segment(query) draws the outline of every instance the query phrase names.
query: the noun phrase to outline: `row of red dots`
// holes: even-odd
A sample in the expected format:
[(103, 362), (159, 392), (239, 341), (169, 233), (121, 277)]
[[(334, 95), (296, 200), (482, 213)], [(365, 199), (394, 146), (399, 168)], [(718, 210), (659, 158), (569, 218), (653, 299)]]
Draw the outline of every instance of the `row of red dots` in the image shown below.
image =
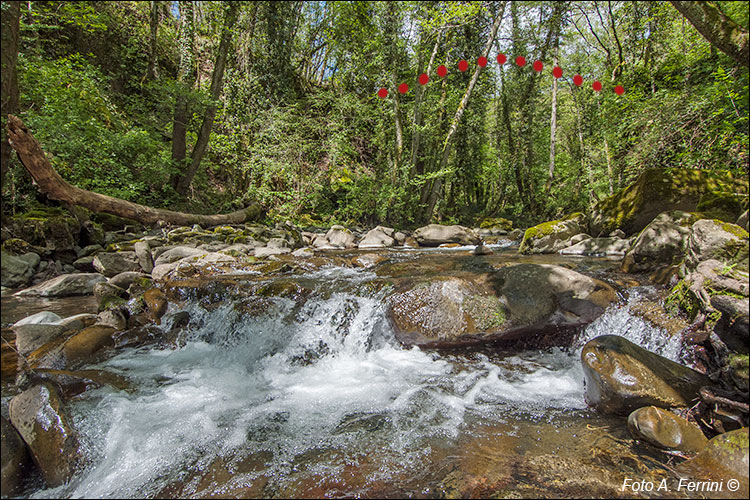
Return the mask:
[[(445, 65), (440, 65), (437, 69), (437, 75), (443, 79), (447, 74), (448, 70)], [(554, 66), (552, 73), (557, 80), (563, 76), (563, 70), (559, 66)], [(464, 72), (468, 70), (469, 65), (467, 61), (462, 59), (458, 64), (459, 71)], [(422, 73), (418, 79), (419, 84), (423, 86), (429, 82), (429, 77), (426, 73)], [(523, 56), (519, 56), (514, 60), (517, 66), (522, 67), (527, 64), (527, 60)], [(537, 59), (532, 66), (536, 72), (541, 72), (543, 68), (543, 63)], [(487, 57), (481, 57), (477, 59), (477, 66), (484, 68), (488, 63)], [(579, 87), (583, 84), (583, 78), (577, 73), (573, 78), (573, 83)], [(602, 90), (602, 84), (599, 80), (592, 82), (592, 87), (594, 91), (598, 92)], [(401, 83), (398, 87), (398, 92), (404, 94), (408, 92), (409, 86), (405, 83)], [(500, 53), (497, 57), (497, 62), (501, 65), (506, 64), (507, 58), (505, 54)], [(382, 87), (378, 92), (379, 98), (384, 98), (388, 96), (388, 90)], [(617, 85), (613, 91), (618, 95), (622, 95), (625, 90), (623, 86)]]

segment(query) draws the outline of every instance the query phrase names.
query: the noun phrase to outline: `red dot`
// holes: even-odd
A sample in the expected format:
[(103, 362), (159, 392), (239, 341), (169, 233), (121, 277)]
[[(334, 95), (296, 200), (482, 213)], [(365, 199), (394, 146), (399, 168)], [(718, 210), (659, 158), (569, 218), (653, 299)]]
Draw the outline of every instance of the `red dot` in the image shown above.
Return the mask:
[(405, 83), (403, 83), (399, 85), (398, 89), (399, 93), (404, 94), (408, 92), (409, 88), (409, 86)]
[(593, 90), (597, 92), (601, 91), (602, 87), (602, 86), (601, 82), (597, 81), (594, 81), (592, 85)]
[(526, 62), (526, 59), (522, 56), (518, 56), (515, 60), (516, 64), (520, 67), (521, 67), (525, 66)]
[(503, 63), (504, 65), (507, 60), (507, 58), (505, 54), (501, 53), (497, 55), (497, 62), (502, 65)]
[(465, 60), (460, 60), (458, 64), (458, 68), (461, 72), (465, 72), (468, 68), (468, 62)]
[(441, 65), (437, 68), (437, 72), (438, 76), (443, 77), (445, 77), (447, 74), (447, 70), (446, 66), (442, 65)]
[(577, 74), (578, 75), (575, 75), (573, 79), (573, 83), (577, 86), (581, 86), (583, 82), (583, 80), (581, 76)]
[(625, 90), (623, 86), (617, 85), (614, 90), (617, 95), (621, 95), (623, 94)]
[(378, 96), (383, 99), (387, 97), (388, 93), (388, 90), (385, 88), (381, 88), (378, 92)]
[(477, 63), (478, 66), (483, 68), (487, 66), (488, 61), (486, 57), (483, 56), (478, 58)]
[(419, 77), (419, 81), (420, 85), (424, 85), (428, 83), (429, 79), (429, 77), (426, 73), (422, 73)]
[(553, 69), (553, 76), (556, 78), (561, 78), (563, 74), (563, 70), (559, 66), (555, 66)]

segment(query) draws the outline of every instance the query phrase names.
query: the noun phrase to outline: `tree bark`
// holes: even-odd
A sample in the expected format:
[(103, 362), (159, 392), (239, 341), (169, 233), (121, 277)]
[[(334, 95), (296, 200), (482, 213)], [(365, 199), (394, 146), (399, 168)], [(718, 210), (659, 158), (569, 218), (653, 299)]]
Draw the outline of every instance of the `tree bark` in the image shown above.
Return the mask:
[(232, 30), (236, 21), (240, 2), (228, 2), (222, 30), (222, 35), (212, 76), (212, 80), (210, 89), (211, 101), (206, 110), (198, 138), (191, 156), (191, 163), (177, 186), (177, 192), (184, 197), (200, 165), (208, 144), (217, 108), (218, 102), (222, 88), (224, 71), (226, 66), (227, 56), (232, 37)]
[[(8, 115), (18, 111), (19, 103), (19, 92), (17, 72), (17, 60), (19, 44), (20, 12), (20, 1), (15, 1), (3, 2), (1, 25), (2, 23), (1, 82), (1, 109), (0, 114), (3, 118), (3, 123)], [(11, 155), (11, 148), (3, 125), (2, 132), (0, 167), (1, 173), (0, 186), (5, 186), (5, 179)], [(0, 204), (0, 214), (4, 213)]]
[(179, 172), (185, 168), (186, 148), (187, 143), (186, 136), (188, 117), (188, 104), (187, 93), (194, 85), (197, 73), (195, 64), (194, 23), (194, 13), (192, 0), (179, 3), (181, 20), (180, 33), (180, 60), (177, 77), (178, 85), (173, 122), (172, 145), (172, 160), (178, 172), (171, 177), (170, 183), (175, 189), (179, 181)]
[(731, 57), (741, 65), (748, 67), (750, 63), (749, 37), (748, 31), (724, 14), (715, 3), (706, 1), (671, 1), (670, 3), (684, 16), (685, 16), (704, 38), (720, 50)]
[[(550, 145), (549, 168), (548, 178), (545, 188), (545, 196), (548, 200), (551, 189), (551, 186), (554, 179), (555, 161), (556, 132), (557, 110), (557, 89), (558, 91), (557, 78), (553, 77), (552, 87), (551, 108), (550, 131)], [(557, 54), (557, 49), (553, 58), (553, 68), (558, 65)]]
[(191, 214), (150, 207), (89, 191), (73, 186), (65, 181), (54, 169), (39, 144), (20, 119), (9, 114), (7, 128), (10, 146), (15, 149), (22, 164), (33, 178), (42, 192), (52, 199), (86, 208), (96, 212), (104, 212), (135, 220), (147, 225), (153, 225), (161, 221), (172, 224), (181, 225), (199, 224), (205, 226), (211, 226), (223, 224), (241, 223), (258, 218), (261, 211), (257, 205), (228, 214), (220, 215), (207, 215)]
[(160, 2), (155, 0), (150, 1), (150, 37), (149, 58), (146, 78), (149, 80), (154, 80), (156, 76), (157, 44), (157, 37), (159, 17), (159, 12)]

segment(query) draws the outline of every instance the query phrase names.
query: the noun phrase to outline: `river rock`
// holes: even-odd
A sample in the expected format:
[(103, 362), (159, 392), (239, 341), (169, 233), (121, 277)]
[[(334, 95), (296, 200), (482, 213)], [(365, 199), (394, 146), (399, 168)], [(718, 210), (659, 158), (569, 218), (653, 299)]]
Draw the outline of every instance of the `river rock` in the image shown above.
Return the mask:
[(680, 451), (690, 454), (698, 453), (703, 449), (708, 441), (698, 425), (667, 410), (653, 406), (639, 408), (628, 416), (628, 427), (631, 433), (636, 439), (640, 439), (661, 448)]
[(746, 354), (750, 351), (750, 304), (747, 297), (740, 298), (721, 294), (711, 295), (711, 306), (721, 313), (721, 318), (714, 328), (719, 337), (725, 342), (730, 349)]
[(747, 272), (749, 252), (748, 232), (739, 226), (717, 220), (702, 219), (694, 222), (688, 242), (688, 248), (687, 265), (691, 268), (695, 268), (699, 262), (713, 259), (718, 260), (728, 265), (736, 264), (741, 269)]
[(78, 241), (81, 227), (78, 221), (75, 217), (59, 208), (50, 208), (30, 211), (22, 215), (11, 217), (8, 221), (8, 225), (15, 236), (37, 247), (42, 247), (48, 252), (62, 253), (69, 252), (75, 255), (73, 250)]
[(2, 491), (3, 497), (21, 494), (25, 472), (30, 465), (31, 459), (25, 444), (17, 431), (5, 417), (0, 417), (0, 488)]
[[(658, 214), (669, 211), (678, 210), (689, 212), (699, 211), (699, 203), (703, 201), (702, 209), (710, 208), (705, 197), (724, 193), (729, 196), (748, 196), (748, 182), (746, 178), (736, 177), (727, 172), (678, 168), (669, 170), (659, 169), (647, 169), (630, 185), (596, 204), (592, 211), (590, 221), (591, 234), (596, 235), (607, 234), (616, 229), (621, 229), (628, 235), (636, 234), (646, 227)], [(728, 221), (734, 223), (739, 211)]]
[(490, 255), (494, 253), (492, 249), (491, 249), (487, 246), (483, 244), (481, 244), (476, 246), (472, 252), (475, 255), (481, 256), (486, 255)]
[(340, 225), (333, 225), (326, 234), (325, 236), (331, 247), (338, 248), (353, 248), (356, 246), (354, 234), (346, 228)]
[[(24, 324), (15, 323), (12, 328), (16, 336), (16, 348), (21, 355), (25, 356), (41, 346), (59, 336), (67, 329), (59, 323), (61, 318), (57, 317), (57, 320), (44, 320), (50, 322), (46, 323), (37, 322)], [(44, 312), (38, 314), (54, 314)]]
[(113, 335), (117, 329), (107, 325), (94, 325), (84, 329), (67, 340), (63, 346), (63, 353), (67, 367), (71, 367), (82, 362), (92, 361), (93, 355), (100, 351), (115, 346), (115, 341)]
[(168, 249), (157, 255), (154, 255), (155, 259), (154, 264), (155, 267), (163, 264), (173, 263), (187, 257), (203, 255), (207, 253), (206, 251), (191, 247), (185, 246), (177, 246)]
[(118, 331), (126, 330), (127, 326), (127, 319), (123, 313), (118, 307), (100, 312), (97, 317), (96, 325), (109, 326)]
[(134, 251), (139, 264), (144, 273), (149, 273), (153, 270), (154, 264), (151, 252), (149, 243), (145, 241), (139, 241), (134, 244)]
[(412, 235), (421, 246), (436, 247), (448, 243), (456, 243), (462, 245), (477, 245), (481, 243), (481, 239), (470, 229), (463, 226), (457, 225), (446, 226), (437, 224), (430, 224), (430, 225), (418, 228)]
[(34, 459), (49, 487), (56, 487), (68, 481), (77, 469), (79, 457), (78, 449), (79, 445), (76, 431), (58, 389), (52, 383), (43, 382), (26, 390), (12, 399), (9, 405), (10, 420), (28, 446)]
[(83, 272), (87, 273), (96, 272), (96, 270), (93, 263), (95, 256), (90, 255), (88, 256), (81, 257), (75, 260), (72, 265), (77, 272)]
[(310, 258), (314, 256), (314, 251), (309, 247), (304, 247), (293, 251), (292, 254), (294, 257), (303, 258)]
[(630, 246), (628, 241), (618, 238), (589, 238), (585, 239), (560, 250), (559, 253), (563, 255), (582, 255), (586, 256), (597, 255), (625, 255)]
[(705, 375), (649, 351), (619, 336), (611, 335), (603, 335), (588, 342), (584, 347), (581, 354), (582, 363), (585, 379), (585, 398), (587, 403), (603, 413), (626, 415), (638, 408), (651, 405), (663, 408), (690, 407), (698, 397), (698, 389), (711, 383)]
[[(678, 474), (689, 481), (702, 480), (707, 480), (719, 482), (723, 485), (721, 496), (727, 498), (748, 498), (750, 481), (748, 472), (750, 464), (750, 452), (748, 428), (744, 428), (721, 434), (711, 439), (700, 453), (695, 457), (680, 464), (676, 468)], [(737, 488), (728, 489), (729, 480), (735, 480)], [(719, 496), (716, 492), (710, 496)]]
[(3, 252), (0, 256), (1, 262), (1, 283), (3, 287), (15, 288), (27, 285), (33, 276), (36, 265), (32, 265), (29, 260)]
[(96, 273), (79, 273), (62, 275), (34, 286), (18, 292), (14, 295), (21, 296), (64, 297), (68, 296), (87, 295), (92, 294), (95, 284), (105, 282), (106, 278), (102, 274)]
[(396, 241), (394, 237), (394, 229), (381, 226), (377, 226), (368, 232), (363, 239), (359, 242), (358, 247), (362, 249), (373, 248), (380, 248), (391, 247), (395, 245)]
[(127, 272), (120, 273), (110, 278), (108, 281), (109, 284), (116, 286), (122, 289), (126, 290), (135, 282), (142, 280), (150, 280), (150, 276), (141, 272), (135, 271), (125, 271)]
[(544, 253), (555, 253), (569, 246), (569, 239), (574, 236), (585, 232), (585, 216), (580, 213), (574, 213), (561, 220), (555, 220), (543, 223), (527, 229), (524, 234), (523, 239), (519, 248), (519, 253), (529, 253), (533, 254)]
[(141, 269), (137, 258), (135, 252), (129, 251), (121, 252), (106, 252), (98, 253), (95, 257), (93, 263), (96, 270), (108, 277), (112, 277), (123, 272), (130, 271), (140, 271)]
[(450, 277), (403, 282), (388, 299), (387, 313), (400, 341), (406, 344), (440, 345), (467, 345), (490, 341), (519, 345), (539, 343), (549, 345), (561, 345), (570, 340), (561, 334), (595, 320), (616, 297), (614, 290), (605, 283), (565, 268), (550, 265), (520, 264), (503, 268), (495, 272), (468, 277)]
[(108, 283), (97, 283), (94, 288), (94, 295), (97, 301), (99, 311), (107, 310), (113, 307), (117, 307), (125, 304), (128, 297), (127, 291), (115, 285)]
[(152, 288), (143, 293), (143, 299), (151, 317), (157, 324), (162, 323), (160, 319), (166, 312), (168, 305), (168, 300), (165, 294), (159, 288)]
[(288, 247), (275, 247), (268, 246), (264, 247), (256, 247), (254, 250), (254, 256), (258, 258), (263, 258), (274, 255), (282, 255), (292, 253), (292, 249)]
[(623, 260), (621, 267), (622, 271), (631, 273), (652, 271), (659, 268), (672, 265), (682, 260), (686, 251), (687, 241), (691, 231), (691, 225), (696, 219), (695, 214), (679, 211), (660, 213), (638, 236)]

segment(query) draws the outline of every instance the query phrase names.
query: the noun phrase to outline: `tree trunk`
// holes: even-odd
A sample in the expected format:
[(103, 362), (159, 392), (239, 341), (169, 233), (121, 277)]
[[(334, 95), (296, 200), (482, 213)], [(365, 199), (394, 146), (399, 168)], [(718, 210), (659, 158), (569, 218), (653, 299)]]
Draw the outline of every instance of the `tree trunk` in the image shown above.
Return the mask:
[[(420, 129), (422, 125), (422, 118), (421, 105), (425, 90), (421, 85), (416, 85), (416, 94), (414, 107), (413, 130), (411, 154), (411, 176), (413, 177), (417, 172), (416, 166), (418, 159), (421, 137)], [(442, 31), (439, 31), (427, 67), (427, 75), (431, 75), (433, 66), (440, 44), (442, 37)]]
[[(451, 141), (457, 130), (461, 119), (469, 102), (474, 87), (479, 77), (480, 72), (482, 68), (477, 65), (463, 97), (459, 104), (448, 132), (443, 143), (442, 150), (440, 154), (440, 162), (437, 170), (440, 171), (447, 165), (451, 147)], [(488, 56), (503, 17), (506, 3), (503, 2), (499, 12), (496, 17), (491, 30), (488, 40), (481, 55), (486, 58)], [(432, 215), (441, 183), (437, 182), (441, 179), (438, 178), (435, 183), (438, 189), (434, 186), (426, 214), (428, 220)]]
[[(554, 179), (555, 161), (556, 131), (557, 109), (557, 78), (553, 77), (552, 87), (551, 110), (550, 133), (550, 145), (549, 168), (548, 178), (545, 188), (545, 197), (548, 198), (551, 190), (551, 186)], [(558, 65), (557, 52), (556, 50), (553, 60), (553, 68)]]
[(177, 192), (184, 197), (200, 165), (208, 144), (222, 87), (224, 71), (226, 66), (227, 56), (232, 37), (232, 30), (237, 18), (240, 2), (228, 2), (225, 15), (221, 39), (213, 72), (210, 90), (211, 102), (207, 107), (204, 118), (197, 141), (192, 153), (191, 162), (184, 175), (177, 185)]
[[(192, 88), (196, 78), (194, 32), (194, 13), (192, 1), (179, 2), (181, 22), (180, 31), (180, 60), (177, 79), (178, 85), (173, 123), (172, 144), (172, 160), (179, 173), (185, 168), (186, 148), (186, 136), (188, 117), (188, 103), (187, 94)], [(179, 180), (178, 173), (170, 178), (170, 184), (176, 189)]]
[(704, 38), (717, 48), (731, 57), (740, 64), (746, 67), (750, 64), (749, 36), (747, 30), (723, 13), (713, 2), (703, 1), (671, 1), (671, 3), (679, 12), (685, 16)]
[[(1, 73), (1, 113), (3, 124), (10, 113), (17, 113), (19, 106), (19, 92), (17, 72), (17, 61), (19, 42), (20, 12), (20, 1), (15, 1), (3, 2), (1, 25), (2, 29)], [(2, 132), (0, 167), (1, 171), (0, 186), (5, 186), (5, 178), (8, 170), (11, 153), (11, 148), (3, 125)], [(0, 203), (0, 214), (4, 214), (3, 208)]]
[(153, 0), (150, 3), (150, 37), (149, 58), (146, 78), (149, 80), (154, 80), (156, 76), (157, 46), (157, 37), (159, 17), (159, 12), (160, 2)]
[(86, 208), (96, 212), (104, 212), (135, 220), (147, 225), (153, 225), (161, 221), (172, 224), (181, 225), (199, 224), (205, 226), (211, 226), (223, 224), (240, 223), (256, 219), (260, 216), (260, 208), (255, 204), (248, 208), (225, 215), (201, 215), (184, 213), (150, 207), (89, 191), (70, 185), (55, 171), (39, 144), (20, 119), (9, 114), (7, 128), (10, 145), (15, 149), (21, 162), (45, 195), (52, 199)]

